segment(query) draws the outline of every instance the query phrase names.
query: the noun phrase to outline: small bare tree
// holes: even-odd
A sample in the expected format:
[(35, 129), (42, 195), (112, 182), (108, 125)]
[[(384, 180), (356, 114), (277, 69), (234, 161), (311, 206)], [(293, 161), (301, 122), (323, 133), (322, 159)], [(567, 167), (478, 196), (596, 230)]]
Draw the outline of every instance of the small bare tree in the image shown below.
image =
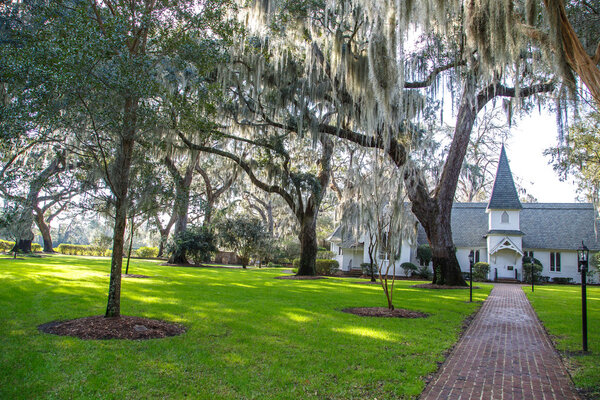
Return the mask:
[(396, 273), (396, 262), (400, 259), (403, 239), (413, 240), (416, 232), (414, 219), (408, 211), (403, 183), (402, 174), (397, 174), (393, 166), (377, 151), (372, 155), (371, 162), (352, 167), (349, 174), (353, 183), (345, 188), (343, 194), (343, 199), (340, 204), (343, 230), (352, 231), (356, 238), (365, 234), (369, 239), (368, 247), (370, 260), (377, 266), (379, 281), (386, 297), (388, 309), (393, 310), (393, 291)]

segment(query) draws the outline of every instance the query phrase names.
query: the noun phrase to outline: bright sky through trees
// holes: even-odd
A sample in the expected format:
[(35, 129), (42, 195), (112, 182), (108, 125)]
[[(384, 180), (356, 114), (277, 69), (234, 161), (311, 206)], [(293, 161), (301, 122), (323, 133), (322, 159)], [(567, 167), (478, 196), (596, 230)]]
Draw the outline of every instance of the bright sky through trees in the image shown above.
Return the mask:
[(550, 158), (543, 155), (545, 149), (556, 146), (557, 138), (556, 117), (553, 113), (544, 111), (540, 114), (536, 110), (529, 115), (519, 118), (516, 125), (511, 128), (511, 135), (507, 143), (507, 153), (513, 175), (519, 180), (519, 184), (540, 202), (575, 202), (577, 197), (576, 186), (570, 177), (565, 181), (560, 181), (559, 177), (550, 164)]

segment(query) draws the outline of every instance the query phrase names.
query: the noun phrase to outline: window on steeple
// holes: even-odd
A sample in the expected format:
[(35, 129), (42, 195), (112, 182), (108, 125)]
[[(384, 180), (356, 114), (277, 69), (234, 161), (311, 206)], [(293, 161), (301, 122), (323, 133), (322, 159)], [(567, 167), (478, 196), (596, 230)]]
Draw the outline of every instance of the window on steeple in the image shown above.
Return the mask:
[(509, 223), (509, 216), (507, 212), (505, 211), (504, 211), (501, 216), (501, 223)]

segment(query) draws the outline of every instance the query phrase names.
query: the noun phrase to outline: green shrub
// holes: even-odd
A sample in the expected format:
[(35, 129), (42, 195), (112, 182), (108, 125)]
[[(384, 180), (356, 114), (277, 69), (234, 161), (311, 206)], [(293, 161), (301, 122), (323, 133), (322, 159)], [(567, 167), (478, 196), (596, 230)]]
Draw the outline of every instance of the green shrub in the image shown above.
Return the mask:
[(3, 240), (0, 240), (0, 251), (8, 252), (11, 251), (15, 244), (15, 242)]
[(317, 253), (317, 259), (334, 259), (334, 254), (332, 251), (324, 250), (319, 250)]
[[(329, 275), (335, 272), (339, 268), (339, 264), (337, 260), (321, 259), (317, 259), (315, 265), (315, 271), (317, 275)], [(293, 267), (297, 270), (300, 265), (300, 258), (295, 258), (292, 263)]]
[(418, 267), (418, 269), (415, 275), (425, 280), (431, 280), (433, 276), (431, 271), (430, 271), (426, 265), (424, 266), (423, 266)]
[(157, 258), (159, 249), (156, 247), (151, 247), (143, 246), (141, 247), (135, 251), (135, 255), (138, 257), (143, 258)]
[(272, 262), (268, 262), (266, 266), (270, 268), (283, 268), (286, 266)]
[(552, 277), (552, 282), (558, 284), (571, 284), (573, 279), (568, 277), (554, 277), (553, 279)]
[(31, 246), (31, 251), (34, 252), (40, 252), (44, 249), (42, 247), (39, 243), (32, 243)]
[(108, 256), (112, 255), (112, 250), (103, 248), (99, 246), (93, 245), (80, 245), (72, 244), (62, 243), (54, 250), (61, 254), (68, 255), (75, 255), (98, 256)]
[(404, 272), (405, 276), (411, 276), (416, 272), (418, 271), (418, 267), (412, 263), (408, 262), (404, 262), (406, 263), (402, 263), (400, 266)]
[(317, 259), (315, 265), (316, 275), (330, 275), (339, 269), (339, 264), (337, 260), (323, 259)]
[[(531, 283), (531, 279), (532, 267), (533, 266), (534, 282), (541, 282), (541, 273), (543, 269), (542, 263), (538, 259), (527, 257), (526, 256), (522, 258), (523, 266), (523, 281), (527, 283)], [(533, 260), (533, 264), (532, 263)]]
[(421, 266), (426, 266), (431, 262), (432, 258), (432, 252), (431, 247), (427, 244), (423, 244), (418, 247), (416, 256)]
[(217, 251), (216, 244), (216, 237), (211, 231), (204, 227), (199, 226), (197, 227), (190, 227), (174, 236), (167, 247), (167, 252), (177, 259), (180, 255), (184, 259), (191, 258), (195, 264), (199, 264), (203, 262), (209, 261), (212, 254)]
[(483, 262), (478, 262), (474, 264), (473, 269), (473, 280), (478, 281), (483, 281), (487, 280), (488, 274), (490, 270), (490, 268), (489, 263)]
[(360, 265), (364, 276), (365, 275), (371, 277), (369, 276), (374, 276), (378, 275), (378, 268), (376, 264), (368, 263), (362, 263)]

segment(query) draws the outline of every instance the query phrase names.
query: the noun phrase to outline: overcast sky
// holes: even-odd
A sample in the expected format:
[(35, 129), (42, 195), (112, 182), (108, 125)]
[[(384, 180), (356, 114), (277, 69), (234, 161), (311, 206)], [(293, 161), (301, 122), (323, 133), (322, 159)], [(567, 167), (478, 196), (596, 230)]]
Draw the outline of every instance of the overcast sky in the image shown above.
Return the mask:
[(520, 180), (520, 184), (540, 202), (576, 202), (576, 186), (571, 178), (562, 183), (549, 163), (550, 158), (543, 155), (544, 150), (550, 147), (556, 146), (557, 139), (556, 116), (546, 112), (539, 114), (536, 110), (530, 115), (519, 120), (517, 126), (513, 126), (511, 130), (512, 134), (506, 144), (507, 156), (515, 179)]

